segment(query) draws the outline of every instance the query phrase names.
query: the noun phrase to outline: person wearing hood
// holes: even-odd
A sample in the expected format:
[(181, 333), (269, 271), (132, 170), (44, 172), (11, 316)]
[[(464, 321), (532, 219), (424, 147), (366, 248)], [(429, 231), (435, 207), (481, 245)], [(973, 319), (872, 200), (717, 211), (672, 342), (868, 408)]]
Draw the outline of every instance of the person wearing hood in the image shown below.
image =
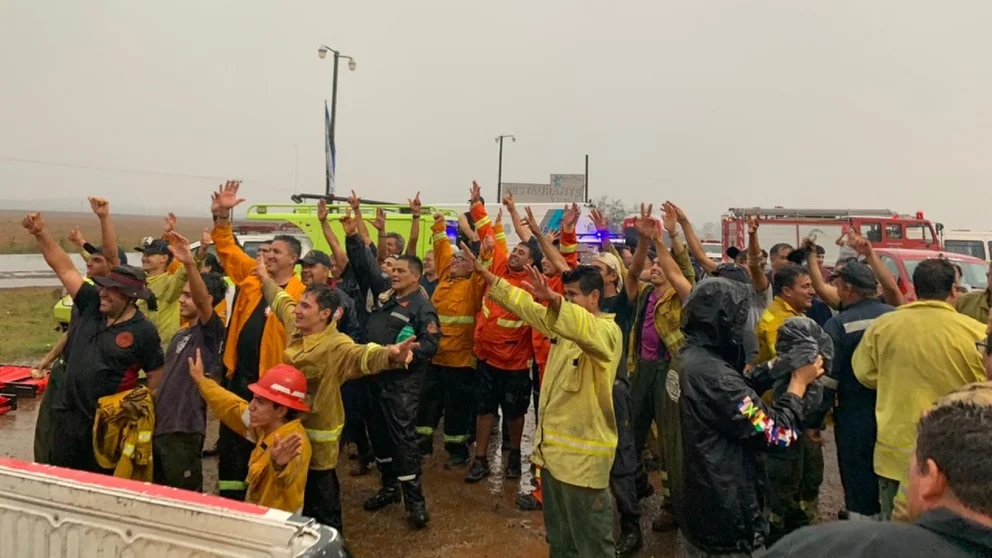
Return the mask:
[(146, 286), (145, 275), (140, 269), (128, 266), (114, 266), (108, 275), (92, 278), (96, 285), (86, 283), (70, 258), (46, 228), (40, 213), (32, 213), (23, 218), (22, 226), (35, 237), (46, 261), (59, 278), (78, 310), (68, 337), (64, 354), (67, 365), (62, 387), (53, 405), (50, 464), (85, 471), (99, 472), (93, 449), (93, 425), (99, 398), (137, 387), (139, 369), (157, 375), (165, 362), (157, 330), (135, 305), (138, 300), (145, 300), (154, 309), (154, 296)]
[(764, 546), (769, 527), (764, 514), (763, 471), (758, 451), (791, 446), (801, 437), (804, 417), (804, 396), (808, 387), (823, 371), (821, 358), (792, 372), (786, 391), (770, 405), (759, 395), (771, 387), (771, 376), (767, 367), (757, 367), (754, 374), (742, 372), (747, 361), (744, 347), (748, 310), (751, 299), (750, 287), (724, 278), (708, 278), (697, 285), (683, 308), (682, 328), (687, 340), (680, 355), (682, 367), (679, 404), (683, 451), (684, 491), (681, 530), (686, 556), (749, 556)]

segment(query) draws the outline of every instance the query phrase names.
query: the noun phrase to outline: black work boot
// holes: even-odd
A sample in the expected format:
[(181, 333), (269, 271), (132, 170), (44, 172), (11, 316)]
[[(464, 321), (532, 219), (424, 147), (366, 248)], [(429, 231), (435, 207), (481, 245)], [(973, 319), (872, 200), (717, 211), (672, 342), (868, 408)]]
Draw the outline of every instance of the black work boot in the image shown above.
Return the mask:
[(476, 483), (480, 481), (491, 474), (487, 457), (483, 456), (476, 456), (465, 478), (465, 483)]
[(509, 455), (507, 462), (506, 473), (505, 475), (507, 479), (519, 479), (522, 473), (521, 460), (521, 454), (519, 449), (511, 449)]
[(400, 486), (407, 515), (407, 519), (409, 524), (413, 529), (417, 530), (425, 528), (430, 520), (422, 490), (422, 481), (419, 475), (414, 480), (406, 481), (401, 481)]
[(363, 506), (366, 511), (376, 511), (392, 504), (399, 503), (401, 500), (400, 486), (394, 481), (383, 486), (377, 493), (365, 501)]
[(616, 556), (623, 558), (631, 556), (641, 549), (642, 545), (642, 533), (639, 522), (639, 518), (629, 517), (622, 517), (620, 523), (621, 531), (616, 543)]

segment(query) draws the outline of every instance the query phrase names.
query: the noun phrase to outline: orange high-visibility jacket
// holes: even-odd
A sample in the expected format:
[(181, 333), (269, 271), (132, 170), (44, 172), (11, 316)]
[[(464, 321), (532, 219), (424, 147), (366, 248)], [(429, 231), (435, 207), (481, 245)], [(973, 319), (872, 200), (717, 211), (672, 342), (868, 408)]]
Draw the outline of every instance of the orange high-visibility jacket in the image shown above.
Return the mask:
[[(238, 293), (229, 318), (228, 334), (225, 344), (223, 362), (227, 370), (227, 378), (232, 377), (237, 360), (237, 345), (240, 334), (252, 312), (260, 302), (264, 303), (262, 283), (255, 274), (258, 262), (249, 256), (236, 244), (230, 224), (224, 225), (216, 224), (211, 234), (220, 261), (225, 271), (238, 288)], [(283, 362), (283, 353), (286, 342), (286, 332), (278, 317), (267, 309), (265, 326), (263, 331), (258, 370), (260, 377), (269, 369)], [(294, 275), (283, 289), (298, 303), (306, 287), (299, 278)]]
[[(440, 322), (441, 336), (438, 349), (431, 361), (436, 365), (455, 368), (470, 368), (475, 366), (475, 359), (473, 354), (476, 316), (481, 311), (483, 299), (487, 285), (481, 274), (475, 272), (471, 277), (454, 278), (450, 277), (451, 266), (454, 250), (446, 234), (445, 225), (443, 223), (432, 226), (435, 264), (438, 276), (438, 282), (432, 298)], [(491, 266), (491, 254), (481, 263), (485, 266)]]
[[(518, 317), (486, 297), (479, 314), (475, 331), (475, 354), (477, 358), (496, 368), (513, 371), (521, 371), (528, 370), (533, 356), (533, 349), (531, 339), (531, 329)], [(526, 270), (514, 271), (509, 269), (508, 260), (509, 253), (505, 240), (495, 243), (491, 269), (492, 273), (518, 288), (529, 278)], [(476, 225), (476, 229), (481, 239), (497, 235), (482, 203), (475, 203), (471, 209), (471, 215)]]
[[(571, 232), (562, 230), (559, 242), (559, 250), (565, 259), (570, 269), (574, 269), (579, 264), (578, 243), (577, 235), (574, 228)], [(538, 331), (532, 330), (532, 343), (534, 348), (535, 360), (538, 365), (539, 380), (543, 378), (545, 367), (547, 363), (551, 347), (550, 340)], [(559, 294), (564, 294), (564, 285), (561, 273), (557, 273), (549, 279), (549, 286)]]

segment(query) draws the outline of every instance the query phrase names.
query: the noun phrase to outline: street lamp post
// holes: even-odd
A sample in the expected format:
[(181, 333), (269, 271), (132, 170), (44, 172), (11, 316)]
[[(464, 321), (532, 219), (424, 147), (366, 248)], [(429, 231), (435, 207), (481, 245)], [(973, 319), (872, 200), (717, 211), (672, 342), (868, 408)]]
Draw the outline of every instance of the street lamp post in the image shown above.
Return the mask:
[[(357, 65), (355, 60), (352, 56), (343, 55), (337, 50), (331, 48), (325, 45), (321, 45), (318, 49), (318, 54), (319, 58), (324, 59), (329, 51), (333, 54), (333, 74), (331, 104), (331, 117), (329, 133), (329, 137), (331, 145), (337, 145), (334, 143), (336, 122), (336, 100), (338, 77), (339, 60), (343, 58), (347, 59), (349, 71), (354, 71)], [(328, 182), (326, 194), (330, 195), (330, 185)]]
[(504, 134), (496, 137), (495, 140), (499, 145), (498, 173), (497, 188), (497, 199), (496, 203), (502, 203), (502, 169), (503, 147), (503, 140), (507, 138), (511, 139), (512, 143), (516, 141), (514, 135)]

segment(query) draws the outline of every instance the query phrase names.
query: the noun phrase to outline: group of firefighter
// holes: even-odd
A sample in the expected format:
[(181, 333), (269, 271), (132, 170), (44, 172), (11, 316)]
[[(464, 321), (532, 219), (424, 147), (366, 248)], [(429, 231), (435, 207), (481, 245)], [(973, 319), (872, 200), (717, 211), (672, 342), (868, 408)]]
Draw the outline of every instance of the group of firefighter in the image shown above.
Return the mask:
[[(106, 199), (89, 199), (101, 225), (102, 245), (96, 246), (72, 234), (87, 260), (87, 277), (81, 276), (37, 213), (23, 220), (74, 302), (69, 330), (36, 368), (52, 371), (36, 430), (35, 460), (200, 491), (208, 406), (221, 422), (217, 451), (220, 495), (306, 515), (342, 531), (338, 453), (352, 446), (356, 475), (379, 469), (382, 489), (363, 503), (369, 512), (402, 502), (411, 528), (422, 529), (429, 523), (420, 459), (434, 451), (435, 430), (442, 423), (447, 469), (466, 468), (465, 483), (476, 483), (493, 473), (488, 452), (492, 434), (502, 433), (506, 479), (521, 479), (525, 416), (533, 404), (537, 420), (532, 449), (533, 490), (523, 491), (516, 502), (522, 510), (543, 509), (553, 555), (632, 555), (643, 545), (638, 501), (654, 493), (647, 471), (658, 469), (663, 504), (652, 529), (681, 530), (688, 555), (732, 554), (767, 546), (815, 519), (823, 466), (821, 429), (833, 409), (847, 512), (852, 516), (890, 513), (900, 476), (887, 496), (872, 464), (876, 438), (874, 381), (851, 364), (869, 322), (904, 302), (894, 279), (863, 238), (853, 235), (837, 242), (864, 259), (842, 258), (827, 277), (815, 243), (760, 249), (757, 220), (751, 220), (747, 249), (730, 248), (725, 264), (709, 260), (684, 211), (666, 201), (659, 220), (648, 205), (636, 220), (637, 245), (613, 246), (605, 217), (594, 209), (591, 215), (603, 244), (582, 264), (576, 231), (580, 208), (566, 205), (559, 230), (543, 231), (528, 207), (522, 216), (511, 196), (501, 200), (520, 243), (508, 247), (502, 215), (488, 216), (480, 187), (473, 183), (456, 246), (450, 241), (444, 216), (438, 214), (430, 231), (422, 231), (420, 193), (409, 202), (413, 225), (408, 238), (388, 232), (381, 210), (369, 221), (353, 192), (342, 220), (343, 243), (328, 224), (328, 208), (320, 201), (317, 216), (332, 253), (305, 252), (293, 235), (277, 235), (252, 258), (242, 250), (232, 229), (231, 211), (242, 202), (239, 181), (229, 181), (212, 194), (213, 226), (194, 253), (169, 216), (163, 235), (140, 245), (141, 267), (129, 266), (117, 243)], [(705, 346), (749, 381), (776, 368), (778, 331), (798, 318), (823, 325), (831, 346), (787, 371), (781, 389), (761, 389), (756, 396), (718, 393), (724, 379), (696, 388), (684, 375), (707, 360), (686, 346)], [(770, 483), (763, 488), (761, 468), (723, 453), (704, 435), (707, 411), (685, 413), (696, 397), (729, 413), (726, 429), (747, 427), (737, 438), (757, 437), (774, 450), (761, 458)], [(988, 295), (966, 303), (979, 326), (988, 319)], [(431, 235), (434, 249), (421, 260), (415, 253), (421, 233)], [(613, 501), (620, 517), (619, 536), (614, 538)], [(719, 281), (695, 287), (703, 275)]]

